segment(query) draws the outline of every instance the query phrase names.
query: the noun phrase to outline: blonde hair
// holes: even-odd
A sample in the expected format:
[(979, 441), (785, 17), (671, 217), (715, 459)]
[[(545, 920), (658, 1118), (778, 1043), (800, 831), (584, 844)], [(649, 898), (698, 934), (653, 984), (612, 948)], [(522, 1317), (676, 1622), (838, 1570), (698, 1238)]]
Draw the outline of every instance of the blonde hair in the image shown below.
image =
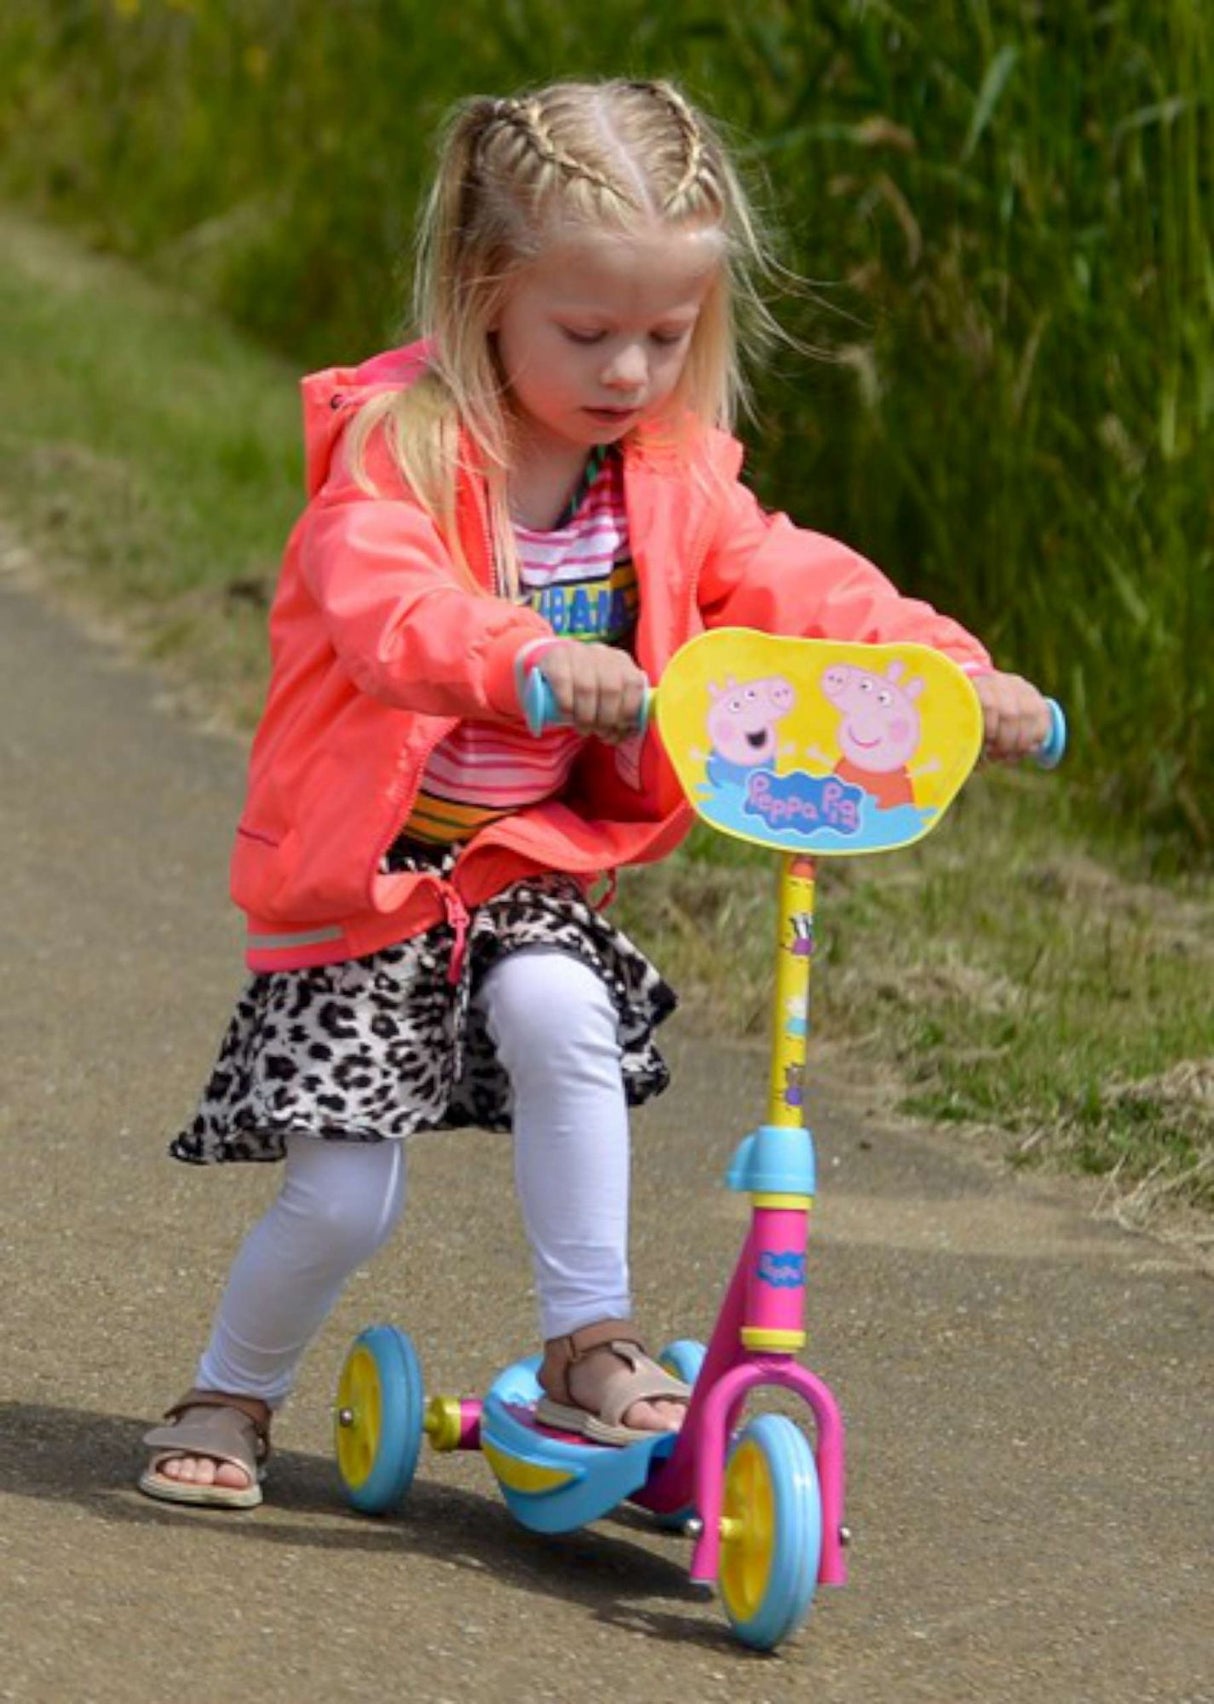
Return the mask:
[(367, 488), (366, 451), (368, 436), (382, 424), (390, 454), (413, 493), (435, 522), (466, 574), (454, 518), (461, 426), (487, 476), (498, 576), (511, 595), (517, 584), (517, 563), (505, 497), (512, 436), (509, 404), (490, 336), (515, 276), (538, 254), (554, 229), (577, 225), (626, 232), (656, 218), (678, 228), (714, 227), (724, 238), (722, 265), (702, 305), (670, 412), (672, 424), (686, 412), (706, 425), (729, 426), (746, 391), (741, 351), (766, 338), (775, 326), (760, 296), (759, 283), (772, 269), (752, 208), (716, 129), (669, 81), (560, 82), (508, 99), (474, 98), (455, 108), (442, 138), (436, 176), (419, 225), (413, 308), (419, 334), (429, 342), (428, 372), (411, 387), (373, 400), (360, 413), (351, 438), (354, 473)]

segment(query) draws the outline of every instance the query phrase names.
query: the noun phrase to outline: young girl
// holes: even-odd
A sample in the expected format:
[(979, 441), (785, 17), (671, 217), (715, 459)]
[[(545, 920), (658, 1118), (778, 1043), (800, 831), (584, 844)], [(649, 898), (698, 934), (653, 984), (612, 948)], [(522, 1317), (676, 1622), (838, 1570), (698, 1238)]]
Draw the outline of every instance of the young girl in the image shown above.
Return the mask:
[[(633, 1323), (627, 1257), (628, 1107), (663, 1089), (667, 1073), (651, 1037), (675, 999), (649, 962), (597, 911), (590, 895), (619, 866), (664, 857), (686, 833), (690, 816), (656, 741), (632, 737), (644, 687), (697, 630), (719, 624), (863, 641), (921, 640), (950, 654), (974, 675), (992, 755), (1022, 755), (1046, 736), (1048, 711), (1032, 686), (993, 670), (980, 643), (841, 545), (762, 511), (738, 478), (742, 451), (727, 432), (740, 386), (737, 326), (764, 260), (744, 196), (712, 126), (667, 82), (561, 83), (515, 99), (469, 101), (449, 126), (423, 228), (417, 284), (421, 343), (305, 382), (309, 503), (289, 543), (271, 618), (273, 672), (233, 858), (233, 895), (248, 916), (249, 981), (196, 1116), (170, 1150), (185, 1162), (285, 1160), (282, 1192), (239, 1250), (192, 1388), (150, 1434), (142, 1490), (171, 1502), (257, 1504), (271, 1416), (288, 1396), (300, 1359), (352, 1272), (384, 1242), (402, 1213), (409, 1134), (468, 1123), (512, 1130), (517, 1191), (533, 1255), (543, 1343), (540, 1418), (609, 1443), (679, 1424), (687, 1391), (648, 1359)], [(524, 678), (540, 661), (569, 724), (531, 739), (519, 708)]]

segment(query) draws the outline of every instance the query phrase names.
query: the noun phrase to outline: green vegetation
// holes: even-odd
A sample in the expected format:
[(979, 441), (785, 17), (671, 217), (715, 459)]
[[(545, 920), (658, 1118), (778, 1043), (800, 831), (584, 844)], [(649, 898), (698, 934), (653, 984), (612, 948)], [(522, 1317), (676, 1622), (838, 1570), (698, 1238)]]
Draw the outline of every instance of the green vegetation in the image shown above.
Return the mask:
[[(1214, 884), (1197, 878), (1147, 884), (1107, 852), (1102, 859), (1081, 848), (1063, 800), (1049, 796), (1056, 780), (987, 771), (974, 780), (932, 840), (893, 857), (822, 865), (814, 994), (814, 1054), (904, 1112), (934, 1121), (1006, 1131), (1011, 1154), (1027, 1163), (1044, 1158), (1092, 1173), (1113, 1173), (1142, 1209), (1170, 1196), (1214, 1205), (1214, 1071), (1208, 994), (1214, 980)], [(644, 941), (659, 937), (674, 981), (698, 989), (714, 1022), (766, 1035), (774, 910), (768, 861), (698, 828), (686, 854), (624, 887), (624, 920)]]
[(181, 659), (199, 705), (243, 726), (251, 721), (262, 695), (267, 597), (286, 536), (299, 508), (302, 470), (297, 389), (287, 365), (186, 300), (171, 298), (126, 267), (79, 251), (71, 242), (15, 219), (0, 220), (0, 374), (20, 405), (7, 411), (0, 429), (0, 496), (19, 536), (48, 564), (61, 591), (134, 629), (146, 654), (174, 663)]
[[(1073, 789), (1062, 777), (988, 772), (971, 785), (940, 832), (910, 853), (822, 870), (814, 1056), (886, 1090), (889, 1103), (923, 1115), (1002, 1129), (1024, 1158), (1060, 1160), (1096, 1172), (1118, 1172), (1118, 1187), (1209, 1203), (1214, 1162), (1214, 1063), (1208, 1002), (1214, 975), (1214, 881), (1196, 874), (1148, 883), (1134, 844), (1094, 851), (1073, 832)], [(64, 238), (11, 216), (0, 220), (0, 382), (14, 403), (0, 425), (0, 567), (28, 565), (45, 587), (120, 622), (207, 716), (247, 729), (261, 697), (265, 671), (264, 592), (300, 497), (295, 384), (289, 366), (190, 304)], [(733, 1033), (765, 1034), (773, 909), (770, 859), (699, 830), (684, 853), (657, 869), (625, 874), (619, 917), (655, 954), (705, 1023)]]
[(769, 177), (786, 263), (820, 285), (775, 304), (792, 333), (827, 356), (813, 364), (787, 353), (761, 383), (753, 469), (763, 495), (867, 551), (902, 584), (955, 613), (1068, 704), (1090, 820), (1110, 813), (1170, 863), (1207, 861), (1214, 841), (1214, 717), (1207, 652), (1214, 627), (1214, 539), (1208, 490), (1214, 431), (1214, 267), (1210, 246), (1212, 15), (1204, 1), (942, 0), (914, 8), (876, 0), (754, 0), (746, 6), (518, 0), (444, 8), (392, 0), (13, 0), (0, 18), (0, 185), (196, 293), (303, 365), (360, 357), (390, 334), (398, 316), (397, 278), (435, 119), (454, 97), (566, 73), (673, 73), (733, 128), (749, 171)]

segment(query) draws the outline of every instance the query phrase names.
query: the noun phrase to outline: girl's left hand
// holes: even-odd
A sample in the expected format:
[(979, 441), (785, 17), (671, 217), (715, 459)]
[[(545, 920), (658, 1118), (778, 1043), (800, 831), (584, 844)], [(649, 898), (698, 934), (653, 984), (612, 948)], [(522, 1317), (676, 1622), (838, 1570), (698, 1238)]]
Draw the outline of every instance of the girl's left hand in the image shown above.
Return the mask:
[(981, 705), (984, 721), (984, 752), (989, 759), (1012, 760), (1026, 757), (1038, 749), (1048, 737), (1051, 726), (1050, 712), (1044, 698), (1033, 685), (1017, 675), (993, 672), (974, 677), (973, 683)]

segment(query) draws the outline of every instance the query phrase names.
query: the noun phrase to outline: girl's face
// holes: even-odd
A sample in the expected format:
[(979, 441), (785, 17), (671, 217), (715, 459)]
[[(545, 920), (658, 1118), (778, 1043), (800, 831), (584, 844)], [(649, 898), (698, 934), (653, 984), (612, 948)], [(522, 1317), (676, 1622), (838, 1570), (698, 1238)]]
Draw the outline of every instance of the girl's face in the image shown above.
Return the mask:
[(618, 441), (638, 422), (657, 413), (672, 395), (682, 374), (699, 314), (723, 260), (723, 240), (716, 228), (674, 229), (657, 224), (632, 233), (578, 231), (556, 238), (515, 278), (494, 329), (498, 356), (523, 437), (522, 453), (573, 461), (596, 445)]

